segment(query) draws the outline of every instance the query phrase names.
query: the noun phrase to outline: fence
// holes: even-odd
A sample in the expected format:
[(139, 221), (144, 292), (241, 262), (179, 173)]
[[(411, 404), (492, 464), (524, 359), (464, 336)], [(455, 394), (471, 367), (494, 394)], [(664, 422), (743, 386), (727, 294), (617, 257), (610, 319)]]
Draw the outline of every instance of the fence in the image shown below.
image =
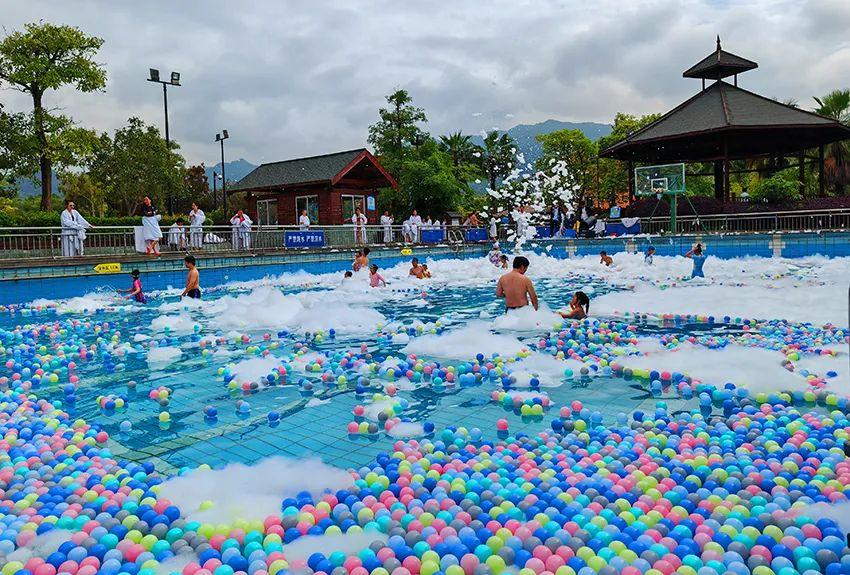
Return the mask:
[[(708, 232), (706, 233), (752, 233), (802, 231), (842, 231), (850, 229), (850, 209), (815, 210), (788, 212), (773, 212), (738, 214), (717, 214), (698, 216), (678, 216), (675, 234)], [(671, 233), (669, 216), (656, 216), (641, 219), (641, 232), (650, 234)]]
[[(419, 230), (420, 238), (403, 238), (401, 226), (366, 226), (364, 233), (356, 237), (354, 225), (312, 227), (306, 233), (295, 226), (256, 226), (249, 232), (235, 232), (231, 226), (209, 226), (204, 228), (202, 246), (197, 250), (207, 253), (315, 248), (353, 249), (360, 245), (400, 245), (426, 238), (435, 228), (424, 227)], [(0, 261), (28, 258), (57, 258), (72, 255), (101, 256), (122, 256), (144, 253), (144, 245), (138, 236), (140, 227), (98, 227), (87, 230), (81, 253), (71, 245), (75, 236), (64, 236), (60, 227), (0, 228)], [(678, 217), (676, 234), (702, 233), (757, 233), (789, 231), (850, 231), (850, 209), (695, 216)], [(487, 240), (487, 230), (475, 229), (476, 235), (472, 238), (472, 231), (458, 226), (443, 226), (437, 236), (441, 243), (458, 244)], [(641, 219), (641, 234), (670, 234), (668, 215)], [(182, 243), (169, 243), (170, 232), (164, 228), (160, 249), (163, 253), (191, 251), (188, 229)], [(508, 229), (500, 226), (499, 239), (505, 239)]]
[[(316, 248), (354, 249), (361, 245), (399, 245), (419, 241), (418, 237), (403, 237), (403, 227), (367, 226), (356, 234), (353, 225), (317, 226), (305, 231), (295, 226), (258, 226), (248, 231), (238, 231), (229, 226), (208, 226), (204, 228), (200, 247), (194, 246), (187, 227), (185, 234), (173, 237), (166, 228), (159, 246), (161, 253), (193, 251), (208, 253)], [(123, 256), (144, 253), (144, 242), (139, 236), (139, 228), (110, 226), (87, 229), (85, 241), (77, 242), (74, 233), (63, 233), (60, 227), (23, 228), (0, 228), (0, 261), (27, 258), (54, 258), (74, 256)], [(444, 243), (463, 243), (467, 239), (461, 228), (441, 227)], [(418, 234), (437, 228), (421, 227)]]

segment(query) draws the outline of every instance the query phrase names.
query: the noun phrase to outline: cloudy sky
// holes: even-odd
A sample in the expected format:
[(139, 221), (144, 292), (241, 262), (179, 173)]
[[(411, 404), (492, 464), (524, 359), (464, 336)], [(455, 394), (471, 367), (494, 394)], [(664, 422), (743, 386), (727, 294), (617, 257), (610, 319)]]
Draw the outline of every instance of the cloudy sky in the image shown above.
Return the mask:
[[(169, 89), (170, 130), (189, 162), (217, 163), (218, 152), (213, 136), (223, 128), (229, 129), (228, 159), (242, 158), (258, 163), (364, 146), (368, 126), (375, 121), (384, 97), (395, 88), (405, 87), (428, 115), (428, 131), (437, 135), (460, 129), (469, 133), (550, 119), (609, 122), (617, 111), (640, 114), (666, 110), (699, 90), (698, 81), (682, 79), (681, 72), (713, 50), (715, 34), (720, 34), (725, 49), (759, 62), (760, 68), (741, 77), (740, 85), (771, 97), (796, 98), (804, 108), (813, 105), (812, 96), (850, 86), (850, 4), (847, 0), (430, 0), (230, 0), (147, 0), (139, 2), (96, 0), (0, 0), (3, 26), (9, 31), (36, 20), (75, 25), (106, 40), (98, 58), (107, 68), (109, 79), (105, 93), (81, 94), (65, 91), (48, 95), (47, 102), (73, 116), (81, 125), (112, 132), (133, 115), (163, 127), (162, 95), (158, 87), (146, 82), (149, 67), (181, 72), (183, 87)], [(16, 92), (0, 89), (0, 100), (12, 109), (25, 109), (30, 102)]]

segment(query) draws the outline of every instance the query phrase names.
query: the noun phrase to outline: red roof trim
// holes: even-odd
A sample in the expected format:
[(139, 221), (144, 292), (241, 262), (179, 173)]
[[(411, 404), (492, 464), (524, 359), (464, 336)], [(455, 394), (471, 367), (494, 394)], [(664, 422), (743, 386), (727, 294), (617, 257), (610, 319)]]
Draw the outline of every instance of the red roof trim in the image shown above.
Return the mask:
[(398, 187), (398, 185), (394, 178), (387, 172), (374, 156), (369, 151), (365, 149), (359, 154), (335, 176), (331, 181), (331, 185), (336, 185), (343, 177), (363, 160), (365, 159), (372, 163), (387, 180), (394, 189)]

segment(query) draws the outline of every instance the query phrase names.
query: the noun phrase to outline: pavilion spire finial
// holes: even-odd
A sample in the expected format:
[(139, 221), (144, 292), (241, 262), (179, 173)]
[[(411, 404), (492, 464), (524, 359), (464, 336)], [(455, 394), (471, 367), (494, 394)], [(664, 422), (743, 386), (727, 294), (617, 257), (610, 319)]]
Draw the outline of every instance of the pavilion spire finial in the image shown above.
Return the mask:
[(720, 52), (721, 50), (721, 42), (719, 34), (718, 34), (716, 38), (716, 48), (717, 52)]

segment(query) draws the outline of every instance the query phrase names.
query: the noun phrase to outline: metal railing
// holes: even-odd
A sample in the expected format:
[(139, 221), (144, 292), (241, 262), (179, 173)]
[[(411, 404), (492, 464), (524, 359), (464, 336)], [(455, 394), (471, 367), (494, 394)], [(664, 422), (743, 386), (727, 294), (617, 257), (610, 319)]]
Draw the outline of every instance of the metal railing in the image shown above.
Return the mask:
[(651, 218), (641, 218), (641, 232), (653, 234), (666, 233), (684, 234), (691, 233), (748, 233), (818, 231), (837, 231), (850, 230), (850, 209), (837, 209), (731, 214), (714, 214), (698, 216), (677, 216), (676, 231), (670, 230), (670, 216), (655, 216)]
[[(182, 253), (187, 252), (220, 253), (250, 252), (289, 249), (294, 250), (321, 247), (327, 248), (354, 249), (360, 246), (396, 246), (419, 243), (425, 230), (442, 230), (442, 240), (435, 243), (467, 243), (461, 227), (445, 226), (424, 226), (418, 230), (415, 236), (405, 235), (402, 226), (367, 226), (356, 233), (353, 225), (315, 226), (297, 236), (313, 236), (302, 242), (293, 242), (292, 234), (286, 238), (288, 232), (304, 232), (298, 226), (255, 226), (249, 231), (236, 231), (230, 226), (204, 226), (201, 245), (197, 246), (187, 228), (185, 235), (174, 238), (165, 227), (158, 247), (161, 253)], [(58, 227), (14, 228), (0, 228), (0, 261), (27, 258), (65, 258), (81, 256), (121, 256), (145, 254), (144, 241), (137, 237), (137, 227), (106, 226), (87, 229), (85, 240), (78, 240), (74, 233), (64, 232)], [(315, 232), (322, 232), (322, 241), (317, 243)]]

